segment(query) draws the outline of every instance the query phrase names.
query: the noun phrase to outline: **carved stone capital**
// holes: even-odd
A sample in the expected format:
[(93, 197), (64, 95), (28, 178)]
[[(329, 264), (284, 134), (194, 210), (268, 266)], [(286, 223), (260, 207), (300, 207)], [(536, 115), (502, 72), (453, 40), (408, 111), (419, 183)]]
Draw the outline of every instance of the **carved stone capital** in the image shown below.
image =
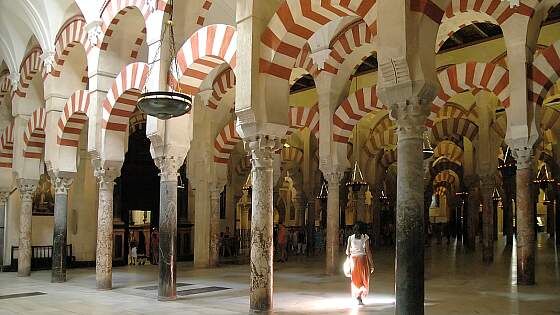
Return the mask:
[(518, 170), (530, 168), (532, 165), (532, 155), (533, 151), (532, 148), (528, 147), (511, 147), (512, 151), (512, 153), (516, 161), (516, 165)]
[(52, 72), (55, 61), (55, 55), (56, 55), (55, 51), (52, 51), (48, 50), (44, 52), (43, 53), (40, 57), (42, 59), (43, 63), (46, 73), (50, 73)]
[(18, 188), (20, 192), (20, 195), (22, 202), (32, 202), (32, 198), (34, 193), (35, 193), (37, 186), (37, 181), (35, 180), (31, 180), (19, 179), (17, 185), (18, 183)]
[(102, 22), (100, 19), (91, 22), (86, 25), (85, 27), (86, 33), (87, 31), (88, 40), (92, 45), (97, 46), (99, 43), (99, 39), (102, 35), (103, 33), (101, 28)]
[(146, 0), (146, 5), (152, 13), (157, 9), (158, 5), (158, 0)]
[(0, 203), (1, 205), (5, 205), (6, 204), (10, 194), (9, 192), (0, 192)]
[(281, 148), (282, 146), (279, 138), (267, 136), (259, 136), (254, 139), (249, 140), (245, 141), (245, 147), (251, 154), (251, 160), (253, 169), (258, 168), (272, 168), (273, 160), (273, 153)]
[(11, 73), (9, 76), (10, 83), (11, 85), (12, 91), (14, 91), (17, 89), (20, 79), (20, 73)]
[(165, 182), (178, 181), (178, 171), (185, 160), (175, 156), (165, 156), (163, 157), (158, 157), (154, 159), (156, 165), (160, 170), (160, 181)]
[(340, 181), (342, 180), (344, 176), (344, 172), (338, 171), (330, 171), (332, 172), (328, 172), (324, 173), (325, 180), (328, 182), (329, 187), (333, 187), (334, 186), (338, 187), (340, 185)]
[(115, 179), (120, 176), (120, 168), (104, 167), (96, 167), (94, 170), (94, 175), (97, 179), (100, 186), (99, 187), (103, 190), (112, 189), (115, 183)]
[(59, 177), (54, 178), (55, 194), (60, 195), (67, 195), (70, 188), (73, 182), (73, 178)]
[(400, 140), (407, 139), (422, 139), (424, 131), (426, 130), (425, 123), (430, 111), (430, 106), (427, 101), (420, 98), (415, 98), (404, 102), (390, 105), (389, 110), (390, 118), (396, 121), (397, 127), (397, 135)]

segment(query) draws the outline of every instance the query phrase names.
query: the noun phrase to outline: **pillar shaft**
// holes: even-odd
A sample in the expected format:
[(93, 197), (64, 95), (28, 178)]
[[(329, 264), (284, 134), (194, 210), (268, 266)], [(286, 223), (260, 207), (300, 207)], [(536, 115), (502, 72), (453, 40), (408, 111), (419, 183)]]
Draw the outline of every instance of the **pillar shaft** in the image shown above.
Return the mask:
[(113, 197), (114, 181), (119, 172), (113, 169), (101, 168), (97, 168), (94, 175), (98, 178), (99, 184), (99, 199), (97, 229), (96, 258), (96, 284), (98, 290), (107, 290), (112, 288), (112, 263), (113, 241)]
[(159, 231), (159, 269), (158, 292), (158, 300), (163, 301), (176, 300), (176, 262), (177, 250), (176, 246), (177, 236), (177, 198), (178, 170), (182, 163), (183, 159), (172, 157), (161, 157), (154, 160), (160, 171), (160, 198)]
[(220, 191), (218, 187), (213, 187), (210, 193), (210, 197), (211, 201), (210, 206), (210, 248), (209, 263), (210, 267), (217, 267), (219, 264), (219, 252), (220, 230), (220, 218), (219, 214), (220, 208)]
[(365, 195), (366, 187), (362, 187), (359, 191), (354, 192), (357, 208), (356, 209), (356, 221), (366, 222), (365, 211)]
[(30, 276), (31, 269), (32, 247), (32, 197), (36, 187), (36, 181), (21, 180), (18, 184), (21, 198), (20, 221), (20, 233), (18, 253), (18, 276)]
[(503, 230), (506, 237), (506, 246), (513, 246), (513, 205), (512, 201), (515, 191), (514, 185), (515, 187), (514, 179), (508, 177), (504, 179), (504, 197), (502, 198), (503, 208)]
[(491, 175), (481, 177), (481, 191), (483, 208), (482, 221), (482, 240), (483, 246), (482, 250), (483, 254), (483, 262), (488, 263), (493, 262), (494, 244), (493, 238), (494, 232), (494, 202), (492, 198), (492, 195), (494, 187), (494, 177), (495, 176)]
[(250, 306), (251, 310), (260, 311), (268, 311), (272, 309), (273, 305), (273, 248), (272, 244), (273, 230), (273, 150), (279, 146), (279, 141), (274, 141), (267, 138), (260, 138), (255, 141), (251, 141), (247, 143), (252, 155), (252, 202), (251, 243), (250, 264), (251, 270), (250, 293)]
[(531, 203), (531, 193), (530, 189), (531, 183), (531, 167), (530, 150), (522, 150), (525, 152), (516, 152), (517, 167), (516, 178), (516, 200), (517, 218), (516, 222), (517, 230), (517, 282), (521, 285), (531, 285), (535, 283), (535, 242), (536, 238), (535, 227), (535, 218), (534, 209)]
[(391, 117), (396, 120), (398, 140), (397, 147), (398, 153), (397, 186), (396, 225), (396, 255), (395, 264), (396, 314), (400, 315), (409, 314), (424, 314), (424, 244), (425, 238), (424, 229), (425, 225), (424, 212), (424, 186), (419, 184), (419, 180), (424, 179), (423, 151), (423, 133), (425, 129), (424, 124), (427, 113), (428, 106), (424, 106), (415, 100), (390, 106)]
[(333, 172), (325, 174), (325, 177), (328, 182), (327, 214), (326, 249), (326, 274), (333, 275), (338, 272), (337, 266), (339, 261), (337, 253), (338, 253), (338, 238), (340, 218), (339, 202), (340, 190), (339, 192), (340, 182), (344, 174), (340, 172)]
[(52, 269), (51, 282), (66, 282), (66, 254), (67, 232), (67, 214), (68, 192), (73, 180), (69, 178), (56, 177), (55, 182), (55, 198), (54, 221), (53, 242), (52, 265)]
[(465, 247), (469, 250), (474, 251), (476, 248), (476, 238), (477, 226), (479, 207), (479, 202), (477, 186), (476, 183), (477, 179), (478, 178), (474, 177), (469, 179), (470, 181), (468, 185), (468, 193), (469, 191), (466, 213), (466, 225), (465, 229), (466, 233), (466, 238), (464, 239)]

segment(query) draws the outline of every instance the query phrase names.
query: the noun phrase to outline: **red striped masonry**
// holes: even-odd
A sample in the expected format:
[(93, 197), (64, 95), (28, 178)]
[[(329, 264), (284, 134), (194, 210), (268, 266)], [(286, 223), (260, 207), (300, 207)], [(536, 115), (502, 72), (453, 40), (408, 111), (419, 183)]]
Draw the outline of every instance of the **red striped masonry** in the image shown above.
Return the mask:
[(45, 141), (46, 115), (46, 110), (43, 108), (39, 108), (33, 112), (28, 122), (27, 127), (24, 134), (24, 141), (23, 154), (25, 158), (36, 159), (41, 159), (43, 156)]
[(12, 168), (13, 158), (13, 145), (14, 140), (13, 136), (14, 122), (6, 127), (0, 136), (0, 167), (5, 168)]
[(88, 111), (90, 103), (90, 92), (86, 90), (78, 90), (68, 99), (58, 123), (57, 143), (60, 145), (72, 147), (78, 147), (79, 145), (80, 134), (88, 120)]
[(15, 94), (20, 97), (25, 97), (29, 86), (32, 80), (37, 73), (42, 71), (43, 67), (43, 63), (40, 57), (42, 54), (42, 50), (40, 47), (36, 47), (31, 49), (22, 62), (19, 69), (20, 73), (20, 79)]

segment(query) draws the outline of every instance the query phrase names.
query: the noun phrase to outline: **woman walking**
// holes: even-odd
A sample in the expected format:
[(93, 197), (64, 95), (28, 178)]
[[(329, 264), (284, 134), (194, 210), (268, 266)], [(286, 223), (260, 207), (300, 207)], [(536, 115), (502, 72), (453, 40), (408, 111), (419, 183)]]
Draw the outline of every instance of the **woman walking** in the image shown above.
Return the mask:
[(363, 300), (368, 294), (369, 290), (369, 281), (370, 273), (374, 272), (373, 264), (373, 260), (369, 244), (369, 238), (365, 231), (364, 226), (362, 222), (358, 222), (354, 225), (353, 234), (349, 236), (347, 245), (346, 254), (351, 260), (351, 287), (352, 297), (357, 299), (359, 305), (364, 305)]

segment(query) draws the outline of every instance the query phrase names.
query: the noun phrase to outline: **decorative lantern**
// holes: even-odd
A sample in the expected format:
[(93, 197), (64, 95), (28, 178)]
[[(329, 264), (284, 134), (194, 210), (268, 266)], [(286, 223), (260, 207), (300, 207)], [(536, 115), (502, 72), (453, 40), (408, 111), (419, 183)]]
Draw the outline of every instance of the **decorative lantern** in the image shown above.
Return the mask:
[(324, 200), (328, 198), (328, 187), (326, 183), (327, 182), (323, 182), (321, 186), (321, 187), (319, 195), (317, 195), (316, 199), (320, 200)]
[(363, 187), (367, 186), (367, 184), (364, 180), (362, 173), (356, 160), (353, 170), (351, 180), (345, 184), (348, 187), (352, 187), (352, 190), (356, 192), (357, 191), (358, 191)]
[(250, 172), (243, 187), (242, 186), (242, 190), (247, 192), (249, 196), (252, 192), (252, 173)]

